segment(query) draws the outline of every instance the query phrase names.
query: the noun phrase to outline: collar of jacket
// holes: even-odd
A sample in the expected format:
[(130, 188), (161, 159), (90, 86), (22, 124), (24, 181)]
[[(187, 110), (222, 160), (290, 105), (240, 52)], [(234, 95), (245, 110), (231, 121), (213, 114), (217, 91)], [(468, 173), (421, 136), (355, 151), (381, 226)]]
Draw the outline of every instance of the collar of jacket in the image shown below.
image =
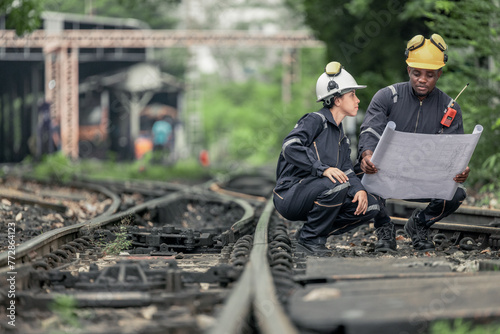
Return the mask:
[(323, 107), (322, 109), (318, 111), (318, 112), (322, 114), (326, 117), (327, 121), (328, 121), (337, 127), (340, 128), (340, 124), (339, 126), (335, 121), (331, 112), (329, 108)]

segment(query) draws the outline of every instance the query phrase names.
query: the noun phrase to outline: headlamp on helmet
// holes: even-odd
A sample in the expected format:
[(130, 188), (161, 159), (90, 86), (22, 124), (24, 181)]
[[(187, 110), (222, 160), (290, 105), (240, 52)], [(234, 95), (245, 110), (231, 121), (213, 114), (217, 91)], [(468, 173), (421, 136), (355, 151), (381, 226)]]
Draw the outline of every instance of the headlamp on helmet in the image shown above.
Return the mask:
[(352, 75), (347, 72), (339, 62), (333, 61), (326, 65), (324, 73), (317, 79), (316, 90), (317, 102), (323, 101), (326, 106), (331, 106), (334, 96), (340, 96), (352, 90), (366, 88), (366, 85), (358, 85)]
[(448, 55), (444, 52), (447, 50), (447, 45), (442, 37), (437, 34), (433, 34), (429, 39), (425, 39), (423, 35), (417, 35), (408, 41), (405, 54), (407, 64), (411, 67), (425, 69), (436, 70), (444, 67), (448, 59)]

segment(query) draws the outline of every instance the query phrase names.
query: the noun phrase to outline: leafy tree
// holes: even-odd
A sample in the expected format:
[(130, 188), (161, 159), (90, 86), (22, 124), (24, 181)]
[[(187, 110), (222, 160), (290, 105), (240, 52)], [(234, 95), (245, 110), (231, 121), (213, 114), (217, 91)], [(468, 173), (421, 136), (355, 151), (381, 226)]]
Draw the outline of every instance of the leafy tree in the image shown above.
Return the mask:
[(43, 11), (54, 11), (81, 14), (90, 14), (104, 16), (126, 18), (134, 18), (148, 23), (151, 28), (158, 29), (166, 29), (174, 27), (178, 20), (171, 14), (173, 9), (181, 0), (75, 0), (0, 0), (0, 14), (6, 17), (5, 29), (15, 29), (18, 35), (29, 33), (41, 26), (41, 15)]
[(174, 27), (178, 20), (171, 14), (173, 7), (181, 2), (178, 0), (88, 0), (84, 1), (80, 0), (43, 0), (45, 4), (44, 10), (72, 13), (81, 14), (88, 14), (120, 18), (134, 18), (146, 22), (152, 29), (168, 29)]
[(43, 1), (39, 0), (26, 0), (22, 1), (10, 0), (0, 0), (0, 16), (6, 16), (5, 25), (6, 29), (15, 29), (18, 35), (22, 35), (25, 33), (33, 31), (39, 27), (41, 20), (40, 16), (43, 9)]
[(360, 105), (361, 109), (366, 109), (374, 93), (379, 89), (395, 81), (406, 80), (406, 68), (403, 55), (407, 40), (419, 33), (427, 34), (429, 30), (420, 18), (403, 18), (402, 14), (406, 8), (404, 2), (392, 0), (337, 0), (333, 1), (321, 0), (285, 0), (286, 3), (298, 12), (305, 14), (305, 22), (313, 31), (316, 37), (325, 42), (327, 49), (325, 62), (334, 60), (338, 61), (360, 82), (367, 84), (369, 88), (359, 91)]
[[(217, 155), (217, 162), (232, 163), (236, 161), (248, 164), (259, 165), (276, 161), (280, 151), (283, 139), (293, 127), (298, 118), (308, 112), (316, 111), (321, 105), (315, 102), (315, 86), (318, 75), (318, 67), (309, 64), (322, 64), (324, 57), (324, 49), (300, 49), (296, 62), (295, 81), (292, 85), (292, 99), (289, 104), (282, 101), (282, 67), (276, 67), (259, 71), (249, 80), (239, 83), (225, 80), (216, 75), (203, 78), (204, 94), (202, 113), (204, 127), (205, 139), (213, 155)], [(221, 161), (224, 157), (227, 161)]]

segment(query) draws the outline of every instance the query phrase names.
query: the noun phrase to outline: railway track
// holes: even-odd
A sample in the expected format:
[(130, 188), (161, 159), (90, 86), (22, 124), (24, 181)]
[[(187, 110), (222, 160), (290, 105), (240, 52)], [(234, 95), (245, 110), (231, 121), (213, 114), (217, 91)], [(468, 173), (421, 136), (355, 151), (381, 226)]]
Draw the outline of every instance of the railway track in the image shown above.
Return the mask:
[[(398, 229), (398, 250), (395, 254), (374, 253), (374, 230), (372, 225), (365, 225), (344, 235), (330, 238), (327, 246), (333, 250), (333, 256), (326, 258), (311, 257), (296, 251), (294, 233), (301, 223), (284, 220), (274, 209), (270, 195), (273, 184), (272, 179), (258, 175), (241, 175), (192, 187), (140, 183), (107, 185), (106, 189), (132, 196), (135, 191), (149, 197), (137, 205), (126, 205), (116, 213), (90, 220), (66, 237), (48, 247), (49, 253), (33, 255), (22, 264), (16, 262), (16, 298), (8, 298), (10, 268), (2, 264), (2, 292), (3, 318), (7, 320), (9, 300), (15, 300), (18, 327), (3, 325), (4, 330), (14, 333), (48, 333), (54, 330), (103, 333), (428, 333), (436, 322), (458, 319), (499, 325), (500, 303), (498, 296), (500, 259), (499, 246), (500, 230), (496, 225), (496, 211), (464, 207), (447, 221), (434, 224), (432, 235), (437, 246), (434, 252), (414, 252), (410, 242), (401, 229), (414, 207), (398, 201), (387, 203)], [(117, 243), (123, 235), (130, 244), (119, 254), (110, 254), (105, 246)]]
[[(95, 321), (85, 322), (85, 331), (90, 330), (95, 333), (156, 332), (200, 332), (197, 322), (224, 300), (231, 283), (237, 279), (245, 260), (255, 227), (254, 212), (261, 205), (260, 196), (246, 195), (259, 205), (251, 205), (240, 199), (207, 190), (206, 184), (198, 187), (180, 187), (160, 186), (154, 189), (166, 188), (166, 192), (155, 198), (116, 213), (95, 218), (81, 224), (55, 230), (26, 243), (16, 246), (11, 258), (15, 264), (11, 267), (9, 253), (4, 253), (8, 262), (2, 268), (2, 284), (5, 289), (13, 289), (7, 280), (14, 274), (16, 295), (14, 299), (18, 308), (18, 328), (3, 326), (4, 329), (20, 333), (41, 333), (64, 329), (65, 323), (45, 325), (43, 318), (54, 319), (58, 313), (51, 308), (65, 298), (70, 298), (79, 308), (92, 307), (94, 311)], [(99, 318), (103, 314), (112, 314), (122, 321), (143, 322), (144, 313), (161, 307), (156, 316), (160, 318), (180, 318), (166, 323), (156, 322), (155, 330), (151, 331), (146, 323), (143, 328), (115, 326)], [(117, 243), (122, 229), (126, 229), (128, 246), (124, 255), (111, 255), (108, 246)], [(123, 193), (144, 192), (150, 194), (145, 183), (132, 185), (109, 185), (105, 187)], [(2, 306), (8, 299), (8, 290), (3, 295)], [(128, 311), (123, 319), (119, 314), (125, 307)], [(83, 286), (89, 290), (79, 290)], [(44, 313), (40, 318), (35, 315)]]
[[(0, 208), (3, 223), (0, 227), (0, 252), (6, 251), (8, 244), (8, 234), (14, 230), (16, 244), (26, 243), (35, 238), (60, 228), (81, 224), (95, 217), (110, 215), (119, 209), (120, 197), (102, 185), (85, 183), (61, 184), (50, 184), (27, 179), (7, 178), (0, 181)], [(0, 266), (6, 265), (6, 259), (0, 255)]]
[[(471, 225), (480, 226), (500, 227), (500, 209), (488, 209), (466, 205), (462, 205), (453, 215), (444, 218), (441, 222), (446, 222)], [(410, 216), (414, 209), (422, 209), (426, 207), (428, 203), (422, 203), (399, 200), (387, 200), (387, 207), (392, 217), (406, 218)]]
[[(486, 209), (468, 206), (461, 206), (454, 214), (435, 224), (432, 228), (431, 236), (435, 244), (440, 248), (446, 248), (452, 246), (458, 246), (464, 250), (483, 250), (491, 247), (497, 250), (500, 246), (500, 210), (494, 209)], [(427, 203), (408, 202), (399, 200), (390, 200), (387, 204), (390, 213), (395, 224), (402, 228), (414, 209), (424, 209)]]

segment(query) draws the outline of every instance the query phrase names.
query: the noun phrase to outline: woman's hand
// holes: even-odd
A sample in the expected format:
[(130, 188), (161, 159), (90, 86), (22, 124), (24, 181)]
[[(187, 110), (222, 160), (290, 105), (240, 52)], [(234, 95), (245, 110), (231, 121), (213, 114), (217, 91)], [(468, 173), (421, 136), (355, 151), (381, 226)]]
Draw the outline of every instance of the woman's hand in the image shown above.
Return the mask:
[(328, 177), (335, 184), (337, 179), (340, 183), (348, 182), (349, 179), (345, 173), (339, 169), (334, 167), (329, 167), (323, 172), (323, 176)]
[(358, 205), (356, 210), (353, 215), (356, 215), (365, 214), (368, 206), (367, 193), (363, 190), (359, 190), (355, 195), (353, 199), (352, 203), (358, 202)]

